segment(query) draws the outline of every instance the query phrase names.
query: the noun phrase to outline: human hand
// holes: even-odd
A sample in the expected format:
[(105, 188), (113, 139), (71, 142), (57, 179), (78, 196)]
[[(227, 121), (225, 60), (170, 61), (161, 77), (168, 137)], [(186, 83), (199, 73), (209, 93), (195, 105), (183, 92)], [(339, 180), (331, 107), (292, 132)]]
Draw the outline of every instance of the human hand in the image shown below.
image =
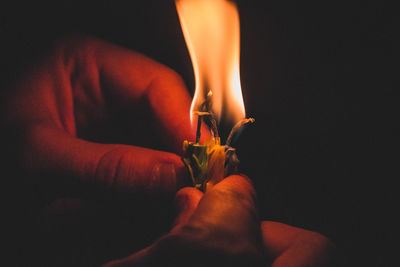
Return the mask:
[(333, 246), (329, 240), (320, 234), (280, 223), (265, 221), (260, 224), (255, 203), (255, 191), (248, 179), (235, 175), (225, 179), (204, 194), (193, 188), (183, 188), (177, 194), (175, 200), (179, 212), (171, 231), (152, 245), (128, 257), (107, 263), (104, 267), (145, 266), (266, 266), (270, 263), (272, 267), (290, 266), (297, 267), (306, 266), (310, 267), (323, 266), (328, 266), (333, 250)]
[[(4, 113), (8, 122), (8, 128), (17, 139), (15, 146), (23, 171), (39, 180), (33, 183), (54, 192), (61, 188), (64, 193), (79, 192), (84, 188), (100, 188), (112, 190), (174, 196), (177, 190), (185, 185), (187, 181), (185, 168), (178, 155), (184, 139), (195, 139), (190, 124), (189, 115), (190, 97), (181, 78), (170, 69), (140, 54), (93, 38), (83, 37), (70, 37), (59, 41), (54, 50), (21, 77), (13, 92), (8, 97)], [(162, 143), (170, 153), (131, 145), (120, 145), (120, 143), (155, 146)]]
[(263, 249), (259, 219), (257, 210), (255, 206), (255, 192), (250, 182), (241, 176), (235, 175), (226, 178), (205, 193), (193, 188), (183, 188), (177, 194), (175, 200), (178, 211), (178, 215), (170, 233), (159, 239), (152, 245), (126, 258), (108, 263), (103, 267), (140, 266), (254, 266), (250, 264), (261, 261), (263, 254)]

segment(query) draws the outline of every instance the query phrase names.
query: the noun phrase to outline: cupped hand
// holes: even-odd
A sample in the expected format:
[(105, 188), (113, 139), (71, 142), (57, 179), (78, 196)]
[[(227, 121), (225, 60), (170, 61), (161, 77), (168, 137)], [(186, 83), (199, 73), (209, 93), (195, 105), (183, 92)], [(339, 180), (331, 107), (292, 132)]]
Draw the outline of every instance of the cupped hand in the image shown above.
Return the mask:
[[(186, 170), (179, 156), (183, 140), (194, 139), (194, 132), (190, 125), (189, 113), (190, 97), (181, 78), (169, 68), (141, 54), (92, 38), (81, 36), (74, 36), (59, 40), (53, 50), (39, 62), (26, 71), (8, 97), (4, 113), (8, 124), (8, 130), (15, 134), (20, 166), (25, 172), (39, 180), (33, 183), (40, 185), (46, 184), (46, 189), (53, 190), (52, 186), (72, 191), (82, 191), (83, 186), (132, 192), (169, 195), (173, 197), (177, 190), (187, 184)], [(141, 147), (135, 145), (154, 147), (162, 144), (167, 152)]]

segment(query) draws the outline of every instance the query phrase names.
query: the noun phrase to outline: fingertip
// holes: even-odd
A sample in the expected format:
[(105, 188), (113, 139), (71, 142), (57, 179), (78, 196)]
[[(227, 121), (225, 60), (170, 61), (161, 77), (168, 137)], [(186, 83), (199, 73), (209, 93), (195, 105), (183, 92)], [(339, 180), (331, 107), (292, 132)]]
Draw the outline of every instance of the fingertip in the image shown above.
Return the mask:
[(180, 189), (175, 196), (175, 200), (174, 201), (178, 209), (189, 206), (193, 207), (197, 205), (201, 198), (203, 197), (204, 193), (199, 190), (192, 187), (185, 187), (181, 189)]
[(192, 187), (185, 187), (178, 191), (176, 195), (174, 200), (176, 208), (177, 216), (173, 224), (173, 229), (170, 231), (173, 232), (178, 231), (182, 225), (186, 223), (192, 215), (196, 209), (200, 201), (203, 196), (202, 192)]
[(253, 184), (251, 180), (247, 175), (241, 174), (234, 174), (236, 175), (231, 175), (227, 177), (219, 183), (222, 184), (224, 186), (230, 185), (231, 186), (235, 186), (247, 188), (253, 188)]
[(210, 191), (215, 191), (213, 190), (222, 191), (230, 191), (247, 195), (249, 195), (254, 199), (256, 199), (256, 192), (254, 188), (250, 178), (248, 176), (241, 174), (234, 174), (236, 175), (231, 175), (227, 177), (217, 184), (210, 189)]
[(197, 189), (193, 187), (188, 186), (188, 187), (181, 188), (178, 192), (177, 191), (176, 198), (178, 198), (184, 196), (200, 196), (200, 198), (202, 197), (204, 193)]
[(184, 187), (177, 192), (175, 196), (175, 202), (178, 203), (182, 203), (191, 201), (194, 202), (198, 202), (203, 197), (204, 193), (197, 189), (193, 187)]

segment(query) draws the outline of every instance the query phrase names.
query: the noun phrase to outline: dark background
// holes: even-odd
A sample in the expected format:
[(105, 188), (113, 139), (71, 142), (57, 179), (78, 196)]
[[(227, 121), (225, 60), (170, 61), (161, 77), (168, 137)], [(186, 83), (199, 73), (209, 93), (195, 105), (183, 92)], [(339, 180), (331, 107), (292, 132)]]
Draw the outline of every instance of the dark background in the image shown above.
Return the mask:
[[(338, 266), (395, 266), (389, 259), (393, 251), (388, 243), (394, 226), (391, 215), (399, 212), (392, 207), (395, 189), (390, 182), (398, 177), (393, 171), (396, 158), (391, 156), (395, 149), (392, 134), (396, 124), (394, 108), (397, 101), (392, 94), (394, 70), (392, 60), (395, 52), (392, 43), (394, 24), (393, 8), (383, 2), (363, 1), (244, 1), (238, 1), (241, 23), (241, 73), (243, 92), (248, 115), (256, 118), (256, 124), (243, 133), (237, 145), (242, 163), (242, 171), (253, 179), (259, 195), (261, 219), (275, 220), (321, 232), (334, 241), (338, 248)], [(182, 34), (173, 1), (71, 1), (13, 1), (2, 5), (0, 9), (1, 94), (6, 93), (8, 84), (17, 78), (20, 71), (47, 50), (55, 39), (65, 34), (82, 33), (98, 37), (143, 53), (171, 67), (181, 74), (192, 93), (194, 86), (191, 64)]]

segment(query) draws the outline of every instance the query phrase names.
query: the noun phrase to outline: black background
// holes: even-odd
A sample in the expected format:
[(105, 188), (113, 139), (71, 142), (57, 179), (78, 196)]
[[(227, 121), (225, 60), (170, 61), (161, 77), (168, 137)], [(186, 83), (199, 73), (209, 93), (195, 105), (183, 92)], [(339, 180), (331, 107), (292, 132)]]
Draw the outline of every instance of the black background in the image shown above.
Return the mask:
[[(256, 118), (256, 124), (243, 133), (237, 145), (242, 163), (242, 171), (253, 179), (259, 195), (261, 219), (275, 220), (321, 232), (334, 241), (338, 248), (338, 266), (394, 266), (389, 257), (395, 249), (390, 249), (389, 240), (394, 226), (391, 217), (399, 211), (391, 206), (394, 194), (391, 182), (398, 177), (392, 172), (397, 161), (391, 154), (394, 150), (392, 133), (398, 120), (394, 115), (395, 99), (392, 94), (394, 70), (392, 60), (395, 52), (392, 43), (394, 24), (391, 7), (382, 2), (364, 1), (238, 1), (241, 23), (241, 78), (247, 114)], [(18, 78), (18, 73), (51, 45), (52, 41), (65, 34), (82, 33), (95, 36), (143, 53), (169, 66), (182, 75), (190, 91), (194, 88), (193, 73), (173, 1), (70, 1), (14, 1), (0, 6), (1, 33), (1, 93), (6, 92), (8, 84)]]

